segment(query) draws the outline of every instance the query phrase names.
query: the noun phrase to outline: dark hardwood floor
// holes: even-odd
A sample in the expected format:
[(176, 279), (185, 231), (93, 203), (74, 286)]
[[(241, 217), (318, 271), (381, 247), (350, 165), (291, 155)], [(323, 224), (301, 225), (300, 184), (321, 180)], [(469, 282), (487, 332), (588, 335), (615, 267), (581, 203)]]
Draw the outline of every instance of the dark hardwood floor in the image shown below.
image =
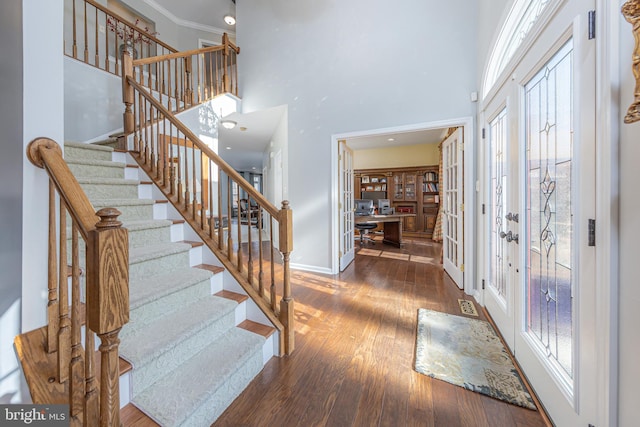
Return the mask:
[[(466, 297), (443, 272), (439, 262), (441, 246), (428, 240), (412, 240), (399, 250), (378, 242), (366, 245), (367, 249), (425, 257), (419, 262), (357, 254), (354, 262), (338, 276), (292, 271), (292, 282), (295, 301), (296, 333), (296, 349), (292, 356), (271, 359), (259, 375), (213, 425), (220, 426), (473, 426), (546, 426), (542, 413), (511, 405), (420, 374), (413, 370), (418, 308), (426, 308), (461, 315), (457, 299)], [(486, 318), (476, 303), (480, 318)]]

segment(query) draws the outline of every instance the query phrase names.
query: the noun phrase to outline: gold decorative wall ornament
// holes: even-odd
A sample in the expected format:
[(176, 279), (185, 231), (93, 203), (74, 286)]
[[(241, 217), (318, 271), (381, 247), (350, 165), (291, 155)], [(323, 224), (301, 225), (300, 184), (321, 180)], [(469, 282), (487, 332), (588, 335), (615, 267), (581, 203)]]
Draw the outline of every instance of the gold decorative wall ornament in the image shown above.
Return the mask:
[(629, 0), (623, 5), (621, 10), (624, 17), (632, 26), (632, 30), (635, 40), (635, 44), (632, 59), (632, 69), (636, 82), (634, 92), (634, 101), (630, 106), (624, 119), (625, 124), (632, 123), (640, 120), (640, 0)]

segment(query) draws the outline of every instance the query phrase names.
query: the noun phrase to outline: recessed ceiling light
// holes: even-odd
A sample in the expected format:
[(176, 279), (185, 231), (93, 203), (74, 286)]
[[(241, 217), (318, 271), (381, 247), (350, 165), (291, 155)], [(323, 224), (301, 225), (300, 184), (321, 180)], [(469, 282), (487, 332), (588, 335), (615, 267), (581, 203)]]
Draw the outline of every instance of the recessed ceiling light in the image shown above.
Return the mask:
[(237, 124), (238, 123), (232, 120), (226, 120), (226, 119), (221, 121), (222, 126), (226, 129), (233, 129)]
[(224, 15), (224, 19), (225, 23), (232, 26), (236, 24), (236, 20), (234, 16), (230, 14), (229, 14), (225, 16)]
[(231, 150), (231, 147), (229, 146), (226, 147), (227, 150)]
[(388, 138), (388, 141), (391, 142), (392, 142), (396, 140), (393, 138)]

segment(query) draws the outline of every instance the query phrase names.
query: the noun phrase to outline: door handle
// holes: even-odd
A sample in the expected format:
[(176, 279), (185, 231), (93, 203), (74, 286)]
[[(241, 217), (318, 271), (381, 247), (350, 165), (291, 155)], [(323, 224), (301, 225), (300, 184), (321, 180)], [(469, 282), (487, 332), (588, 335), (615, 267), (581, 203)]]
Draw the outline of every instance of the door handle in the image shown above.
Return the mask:
[(516, 222), (517, 224), (519, 221), (519, 214), (517, 213), (514, 214), (514, 213), (509, 212), (505, 217), (507, 220)]
[(507, 242), (511, 242), (514, 241), (517, 243), (519, 243), (519, 235), (517, 234), (512, 233), (512, 231), (508, 231), (507, 233), (503, 232), (500, 233), (500, 237), (504, 239), (506, 238)]

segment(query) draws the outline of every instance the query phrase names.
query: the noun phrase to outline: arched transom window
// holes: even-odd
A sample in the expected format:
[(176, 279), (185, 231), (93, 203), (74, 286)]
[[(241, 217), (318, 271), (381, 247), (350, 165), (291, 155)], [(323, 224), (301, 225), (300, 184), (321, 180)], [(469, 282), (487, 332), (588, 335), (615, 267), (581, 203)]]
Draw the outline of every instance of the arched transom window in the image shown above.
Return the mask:
[(499, 34), (490, 57), (483, 86), (483, 94), (485, 97), (492, 88), (520, 45), (548, 4), (552, 3), (552, 0), (515, 0), (507, 18)]

